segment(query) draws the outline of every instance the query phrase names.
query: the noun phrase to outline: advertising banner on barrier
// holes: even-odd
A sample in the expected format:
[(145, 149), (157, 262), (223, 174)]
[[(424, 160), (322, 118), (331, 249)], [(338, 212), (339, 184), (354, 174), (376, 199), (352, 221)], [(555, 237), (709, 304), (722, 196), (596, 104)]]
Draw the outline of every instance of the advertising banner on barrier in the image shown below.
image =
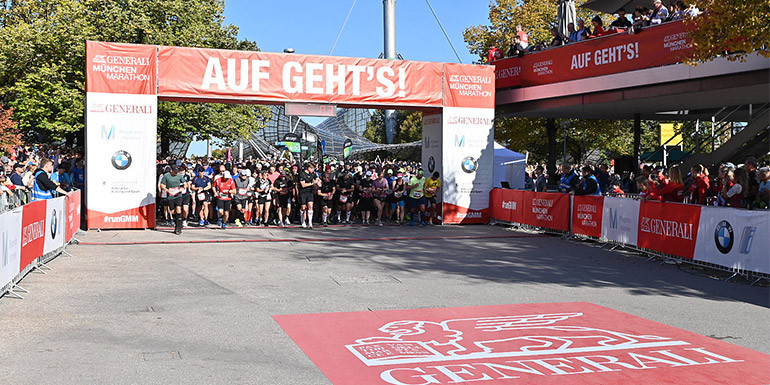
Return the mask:
[(603, 208), (604, 196), (574, 196), (572, 207), (572, 233), (598, 238), (601, 237), (602, 230)]
[(50, 253), (63, 246), (65, 242), (65, 229), (66, 225), (65, 204), (65, 197), (58, 197), (60, 198), (51, 199), (46, 201), (46, 223), (45, 240), (43, 254)]
[(615, 197), (605, 197), (603, 202), (601, 227), (602, 229), (602, 237), (609, 240), (630, 245), (637, 245), (639, 218), (639, 212), (640, 202), (637, 200)]
[(698, 232), (701, 206), (683, 204), (645, 201), (640, 203), (638, 241), (638, 246), (644, 248), (682, 257), (689, 259), (693, 259)]
[(490, 193), (493, 181), (493, 133), (494, 109), (445, 107), (443, 111), (443, 121), (442, 144), (444, 199), (443, 203), (444, 223), (487, 223)]
[(681, 22), (673, 22), (643, 29), (640, 33), (632, 35), (625, 33), (587, 40), (566, 46), (528, 54), (520, 58), (508, 58), (494, 63), (497, 81), (496, 89), (519, 86), (533, 86), (599, 76), (677, 63), (689, 55), (692, 49), (687, 34), (690, 27)]
[(524, 204), (523, 206), (524, 195), (524, 191), (519, 190), (494, 188), (491, 193), (490, 206), (491, 217), (497, 220), (515, 223), (522, 223)]
[(46, 233), (46, 211), (47, 205), (46, 201), (35, 201), (23, 206), (23, 212), (21, 234), (21, 248), (20, 271), (37, 258), (43, 255), (45, 245)]
[(73, 238), (75, 233), (79, 230), (81, 222), (81, 191), (79, 190), (65, 197), (65, 210), (66, 214), (65, 225), (65, 242), (69, 241)]
[(322, 56), (176, 47), (162, 46), (159, 53), (159, 94), (164, 97), (242, 99), (246, 100), (372, 104), (388, 105), (442, 106), (442, 63)]
[(569, 231), (570, 213), (570, 195), (561, 193), (546, 193), (527, 191), (523, 191), (524, 208), (521, 223), (533, 226), (541, 227), (561, 231)]
[(711, 263), (729, 268), (745, 270), (770, 274), (770, 212), (760, 210), (756, 211), (741, 210), (721, 207), (711, 207), (703, 206), (700, 213), (699, 232), (696, 245), (694, 260)]
[(0, 289), (11, 282), (21, 269), (20, 264), (22, 226), (23, 214), (23, 208), (17, 208), (0, 214)]

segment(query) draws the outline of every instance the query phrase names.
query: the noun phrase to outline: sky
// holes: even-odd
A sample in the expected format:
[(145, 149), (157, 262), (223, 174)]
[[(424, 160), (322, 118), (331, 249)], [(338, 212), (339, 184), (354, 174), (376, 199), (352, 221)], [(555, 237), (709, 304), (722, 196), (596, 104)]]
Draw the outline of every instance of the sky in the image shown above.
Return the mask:
[[(256, 41), (261, 51), (282, 53), (285, 48), (294, 48), (297, 54), (329, 55), (336, 38), (354, 0), (225, 0), (225, 23), (239, 26), (239, 37)], [(396, 0), (396, 50), (406, 60), (458, 63), (457, 58), (438, 25), (425, 0)], [(339, 56), (376, 58), (384, 51), (383, 30), (383, 4), (381, 0), (357, 0), (332, 55)], [(463, 63), (468, 64), (479, 58), (468, 52), (462, 37), (462, 31), (472, 25), (488, 23), (489, 0), (430, 0), (432, 5)], [(205, 142), (194, 142), (187, 154), (206, 155)], [(323, 120), (318, 118), (306, 118), (310, 124), (316, 124)]]

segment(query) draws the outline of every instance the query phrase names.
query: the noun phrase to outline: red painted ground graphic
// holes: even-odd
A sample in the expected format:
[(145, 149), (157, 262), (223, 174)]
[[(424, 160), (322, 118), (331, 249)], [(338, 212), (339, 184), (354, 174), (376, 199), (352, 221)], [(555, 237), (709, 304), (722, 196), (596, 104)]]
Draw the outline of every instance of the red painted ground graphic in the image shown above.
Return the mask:
[(449, 384), (684, 384), (765, 384), (770, 382), (770, 356), (721, 341), (589, 303), (547, 303), (473, 307), (273, 316), (277, 322), (334, 384), (384, 384), (407, 385)]

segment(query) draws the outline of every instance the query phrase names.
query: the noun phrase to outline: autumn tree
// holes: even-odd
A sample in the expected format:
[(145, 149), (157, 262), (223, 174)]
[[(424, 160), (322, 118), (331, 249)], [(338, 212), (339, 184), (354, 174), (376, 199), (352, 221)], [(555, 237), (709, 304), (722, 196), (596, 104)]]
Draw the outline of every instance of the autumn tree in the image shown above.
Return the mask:
[[(242, 50), (259, 50), (255, 42), (238, 39), (238, 28), (224, 23), (224, 1), (194, 0), (129, 0), (115, 1), (93, 0), (27, 0), (0, 3), (0, 104), (16, 108), (14, 116), (20, 129), (38, 141), (72, 140), (76, 135), (81, 135), (84, 127), (85, 75), (85, 41), (91, 40), (143, 44), (154, 44)], [(264, 120), (258, 117), (269, 117), (268, 107), (160, 102), (158, 132), (161, 142), (167, 145), (171, 141), (202, 139), (217, 137), (229, 142), (243, 137), (260, 128)]]
[(12, 148), (22, 144), (22, 135), (17, 126), (17, 123), (12, 118), (14, 112), (13, 109), (6, 110), (0, 107), (0, 152), (7, 153), (11, 153)]
[(745, 60), (748, 54), (757, 53), (766, 57), (770, 57), (770, 23), (767, 19), (770, 15), (770, 3), (766, 0), (698, 0), (694, 2), (698, 8), (707, 12), (686, 21), (694, 27), (691, 37), (693, 42), (694, 50), (691, 63), (696, 63), (700, 61), (709, 61), (728, 52), (732, 54), (726, 57), (730, 60)]

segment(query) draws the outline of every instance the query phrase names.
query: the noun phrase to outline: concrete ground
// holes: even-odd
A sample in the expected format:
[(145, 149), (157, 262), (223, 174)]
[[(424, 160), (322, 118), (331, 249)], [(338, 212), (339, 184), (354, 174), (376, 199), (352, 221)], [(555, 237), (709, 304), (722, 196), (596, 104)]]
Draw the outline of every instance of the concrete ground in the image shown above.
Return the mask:
[(326, 378), (272, 319), (271, 315), (526, 303), (587, 301), (770, 354), (770, 289), (741, 282), (723, 282), (699, 270), (647, 261), (641, 256), (601, 250), (596, 245), (484, 226), (450, 226), (429, 228), (332, 227), (325, 229), (191, 229), (178, 236), (162, 231), (128, 231), (92, 232), (81, 236), (83, 243), (226, 240), (232, 243), (133, 244), (129, 245), (80, 244), (68, 247), (74, 258), (60, 257), (50, 263), (53, 270), (47, 274), (30, 273), (21, 284), (30, 291), (25, 300), (0, 298), (0, 384), (329, 384)]

